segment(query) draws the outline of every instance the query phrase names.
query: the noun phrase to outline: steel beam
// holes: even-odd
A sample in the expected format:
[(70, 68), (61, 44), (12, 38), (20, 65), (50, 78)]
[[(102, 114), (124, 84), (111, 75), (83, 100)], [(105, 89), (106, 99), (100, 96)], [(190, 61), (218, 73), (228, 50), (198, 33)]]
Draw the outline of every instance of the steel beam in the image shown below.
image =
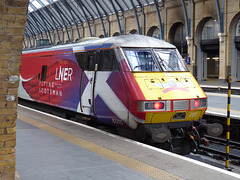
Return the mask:
[(34, 47), (33, 46), (31, 42), (31, 39), (29, 35), (28, 38), (30, 44), (30, 48)]
[[(164, 30), (163, 23), (162, 22), (160, 13), (159, 8), (158, 1), (156, 0), (154, 0), (154, 4), (156, 9), (158, 19), (159, 25), (159, 27), (160, 31), (159, 29), (160, 34), (158, 35), (160, 35), (160, 39), (164, 39)], [(165, 7), (165, 1), (161, 1), (163, 2), (164, 9)]]
[[(26, 46), (25, 37), (23, 40), (24, 45), (24, 49), (26, 49), (28, 47)], [(26, 35), (25, 36), (26, 38)]]
[(119, 30), (120, 35), (122, 35), (123, 34), (120, 21), (119, 15), (117, 10), (113, 2), (113, 0), (109, 0), (113, 8), (117, 19)]
[[(122, 15), (122, 34), (124, 34), (125, 30), (125, 24), (124, 11), (119, 2), (115, 0), (116, 3), (119, 7), (121, 11)], [(125, 3), (124, 0), (123, 2)]]
[[(30, 28), (29, 31), (31, 32), (32, 31), (32, 38), (34, 41), (34, 36), (36, 41), (36, 35), (32, 30), (30, 25), (30, 27), (29, 28), (26, 24), (26, 29)], [(31, 39), (30, 38), (30, 34), (28, 38), (29, 38), (30, 45), (30, 49), (32, 46)], [(27, 21), (28, 21), (28, 20), (27, 19)], [(27, 23), (28, 25), (28, 22)]]
[(29, 27), (28, 23), (27, 21), (25, 29), (25, 33), (27, 33), (30, 37), (30, 33), (32, 36), (31, 30), (29, 30), (29, 29), (28, 25)]
[(63, 17), (64, 16), (61, 11), (55, 3), (51, 3), (51, 5), (56, 11), (59, 15), (61, 19), (66, 30), (67, 35), (69, 43), (70, 41), (71, 43), (71, 41), (68, 30), (66, 23)]
[(62, 26), (61, 25), (56, 18), (49, 10), (47, 7), (44, 7), (43, 10), (46, 11), (46, 12), (50, 18), (57, 32), (58, 37), (60, 44), (62, 42), (60, 36), (57, 25), (56, 26), (56, 21), (58, 23), (62, 30)]
[(30, 34), (35, 37), (36, 40), (36, 35), (34, 31), (33, 33), (31, 26), (29, 27), (28, 23), (28, 19), (26, 25), (26, 30), (29, 31), (29, 36)]
[(184, 14), (185, 22), (186, 31), (186, 35), (187, 37), (191, 37), (191, 26), (188, 16), (186, 6), (185, 0), (181, 0), (182, 5)]
[(46, 19), (39, 10), (37, 12), (40, 17), (41, 17), (44, 24), (46, 28), (47, 33), (48, 32), (51, 45), (53, 43), (52, 40), (50, 32), (48, 26), (47, 28), (47, 23), (48, 23)]
[[(134, 2), (133, 4), (133, 0), (130, 0), (131, 4), (132, 5), (135, 17), (138, 29), (138, 34), (142, 34), (142, 31), (140, 25), (138, 16), (136, 8)], [(141, 10), (142, 12), (142, 7), (140, 4)]]
[[(39, 31), (32, 23), (30, 19), (30, 15), (27, 19), (28, 25), (29, 23), (30, 28), (35, 35), (37, 32), (39, 38), (40, 35), (40, 32)], [(35, 33), (33, 29), (35, 29), (36, 32)]]
[[(82, 19), (79, 15), (83, 16), (79, 10), (77, 9), (75, 9), (78, 11), (74, 11), (76, 10), (74, 9), (71, 7), (72, 10), (75, 15), (79, 21), (81, 23), (79, 23), (81, 27), (81, 33), (79, 31), (80, 35), (80, 38), (78, 39), (81, 39), (81, 35), (82, 33), (82, 37), (84, 37), (84, 28)], [(74, 4), (73, 6), (76, 7), (74, 6), (75, 4), (75, 2)]]
[(42, 31), (39, 25), (40, 23), (36, 17), (31, 13), (29, 14), (33, 21), (35, 23), (38, 30), (38, 32), (41, 36), (42, 39), (43, 37)]
[[(53, 23), (54, 26), (57, 32), (58, 38), (60, 43), (61, 43), (61, 39), (58, 31), (58, 27), (57, 27), (55, 22), (56, 21), (59, 25), (61, 28), (62, 29), (61, 23), (59, 23), (55, 16), (51, 13), (47, 7), (39, 0), (36, 1), (43, 7), (43, 9), (42, 7), (43, 11), (45, 11), (48, 16), (49, 18), (50, 16), (50, 18), (52, 22), (52, 23), (50, 23), (49, 21), (48, 24), (50, 26), (51, 26), (54, 32), (54, 27), (53, 29), (52, 24)], [(48, 0), (52, 3), (54, 2), (52, 0)], [(54, 18), (56, 20), (54, 21), (53, 18)], [(50, 36), (51, 38), (51, 35), (49, 31)]]
[[(87, 3), (88, 7), (85, 6), (83, 2), (82, 4), (83, 6), (90, 16), (91, 17), (90, 21), (91, 19), (90, 24), (92, 20), (93, 28), (93, 35), (97, 34), (95, 32), (95, 21), (94, 17), (89, 10), (90, 9), (91, 9), (93, 13), (94, 11), (91, 7), (88, 2), (88, 0), (86, 0), (85, 3)], [(97, 16), (96, 13), (95, 16)]]
[(45, 5), (43, 4), (41, 0), (35, 0), (43, 7), (45, 7)]
[[(125, 0), (122, 0), (122, 1), (124, 4), (128, 9), (129, 11), (130, 9), (130, 8), (125, 1)], [(118, 2), (117, 0), (116, 2)], [(127, 0), (128, 1), (130, 0)]]
[[(44, 15), (43, 17), (41, 13), (41, 11), (40, 13), (38, 9), (37, 11), (35, 11), (34, 15), (37, 15), (38, 15), (43, 23), (43, 25), (41, 24), (43, 29), (44, 29), (45, 32), (48, 39), (48, 37), (47, 33), (49, 33), (50, 36), (49, 30), (45, 21)], [(33, 17), (37, 18), (35, 16)], [(38, 17), (37, 19), (39, 19)], [(50, 38), (51, 40), (51, 37)]]
[[(96, 0), (96, 2), (99, 6), (104, 12), (105, 17), (106, 15), (107, 21), (107, 26), (106, 37), (108, 37), (109, 33), (109, 29), (108, 31), (109, 27), (109, 17), (107, 13), (100, 3), (98, 2), (100, 1)], [(108, 8), (107, 4), (106, 7)], [(104, 23), (104, 22), (103, 21), (103, 23)]]
[(104, 37), (106, 37), (107, 33), (106, 34), (105, 26), (103, 21), (103, 17), (102, 14), (101, 14), (99, 9), (95, 0), (91, 0), (91, 1), (95, 7), (97, 11), (100, 18), (103, 30), (104, 34)]
[[(39, 26), (39, 22), (35, 16), (34, 17), (33, 13), (29, 13), (28, 15), (30, 15), (30, 16), (33, 20), (36, 25), (38, 30), (37, 31), (41, 36), (43, 39), (43, 35), (41, 30)], [(35, 12), (37, 9), (30, 1), (29, 3), (29, 4), (34, 10)]]
[(89, 20), (85, 11), (83, 7), (83, 5), (81, 1), (77, 0), (75, 0), (75, 1), (79, 7), (82, 11), (85, 17), (85, 19), (87, 23), (89, 30), (90, 36), (93, 36), (92, 31)]
[[(33, 12), (29, 12), (28, 14), (29, 14), (34, 21), (34, 22), (38, 27), (39, 31), (42, 32), (38, 25), (38, 23), (40, 24), (41, 24), (38, 20), (38, 18), (36, 18)], [(30, 1), (29, 4), (34, 10), (34, 12), (38, 11), (38, 10)], [(37, 23), (36, 22), (37, 20), (39, 22)], [(44, 29), (44, 28), (43, 27), (43, 29)]]
[(217, 12), (218, 17), (219, 29), (219, 33), (224, 33), (224, 12), (225, 4), (225, 0), (222, 0), (222, 9), (221, 11), (219, 0), (215, 0)]
[(69, 11), (73, 20), (76, 27), (76, 28), (78, 35), (79, 40), (80, 38), (80, 34), (78, 26), (76, 20), (73, 15), (72, 13), (72, 9), (66, 0), (61, 0), (65, 5), (66, 7)]

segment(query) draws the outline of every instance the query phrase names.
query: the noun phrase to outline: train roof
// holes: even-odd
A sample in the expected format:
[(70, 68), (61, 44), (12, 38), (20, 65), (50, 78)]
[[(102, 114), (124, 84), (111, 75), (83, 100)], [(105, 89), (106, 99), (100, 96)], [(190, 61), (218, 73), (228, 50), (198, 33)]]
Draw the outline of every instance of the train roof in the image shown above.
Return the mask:
[(134, 34), (129, 34), (131, 35), (124, 35), (105, 38), (92, 42), (93, 44), (98, 43), (103, 43), (113, 44), (112, 47), (146, 47), (165, 48), (175, 48), (175, 46), (165, 41), (155, 38), (147, 36)]
[(95, 47), (96, 49), (100, 48), (105, 47), (106, 43), (108, 46), (107, 45), (108, 48), (113, 47), (119, 47), (140, 48), (176, 48), (175, 46), (165, 41), (155, 38), (143, 35), (129, 34), (131, 35), (124, 35), (111, 37), (89, 40), (77, 43), (70, 44), (66, 44), (54, 46), (27, 50), (23, 51), (23, 54), (28, 53), (41, 52), (46, 51), (59, 50), (72, 48), (75, 51), (79, 50), (83, 50), (87, 47)]

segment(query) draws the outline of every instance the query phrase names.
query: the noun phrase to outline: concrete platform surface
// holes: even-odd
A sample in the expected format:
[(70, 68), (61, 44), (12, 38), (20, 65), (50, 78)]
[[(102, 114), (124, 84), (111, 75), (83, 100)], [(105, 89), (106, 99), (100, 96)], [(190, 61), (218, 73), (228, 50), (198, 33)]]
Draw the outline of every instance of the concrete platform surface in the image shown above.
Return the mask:
[(16, 161), (16, 169), (20, 176), (20, 180), (65, 180), (98, 179), (145, 179), (178, 179), (200, 180), (208, 179), (229, 180), (240, 179), (240, 175), (181, 156), (130, 140), (98, 130), (74, 123), (69, 122), (61, 118), (52, 116), (19, 106), (18, 109), (17, 132)]
[[(227, 94), (215, 93), (206, 93), (206, 94), (208, 97), (208, 108), (205, 114), (212, 115), (214, 115), (222, 117), (227, 117), (227, 112), (228, 96)], [(230, 113), (230, 117), (235, 119), (239, 119), (240, 121), (240, 95), (231, 95)]]

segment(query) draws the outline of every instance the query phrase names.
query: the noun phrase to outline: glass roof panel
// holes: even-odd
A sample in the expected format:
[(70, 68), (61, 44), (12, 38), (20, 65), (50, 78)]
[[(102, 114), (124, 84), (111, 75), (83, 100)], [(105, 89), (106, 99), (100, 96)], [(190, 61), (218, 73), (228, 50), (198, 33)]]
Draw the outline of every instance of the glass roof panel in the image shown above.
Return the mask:
[(35, 10), (29, 5), (28, 9), (30, 13), (31, 12)]
[[(33, 4), (37, 9), (39, 9), (43, 7), (43, 5), (46, 6), (52, 3), (52, 2), (59, 1), (57, 0), (29, 0), (29, 2)], [(28, 9), (30, 12), (34, 11), (34, 9), (29, 5)]]
[(50, 4), (48, 0), (41, 0), (41, 1), (45, 6), (49, 4)]
[[(31, 34), (36, 33), (40, 33), (36, 31), (40, 31), (53, 30), (57, 28), (62, 28), (66, 25), (71, 25), (76, 22), (81, 23), (81, 24), (86, 21), (99, 18), (101, 16), (106, 16), (117, 13), (114, 11), (127, 11), (134, 8), (132, 6), (138, 7), (140, 3), (140, 5), (146, 6), (150, 4), (154, 3), (154, 0), (132, 0), (133, 5), (130, 0), (94, 0), (96, 4), (91, 0), (63, 0), (65, 1), (59, 0), (29, 0), (29, 4), (28, 11), (30, 17), (28, 19), (26, 31)], [(158, 2), (164, 2), (161, 0), (155, 0)], [(39, 27), (34, 27), (38, 25), (35, 23), (38, 23)]]
[(37, 8), (38, 8), (38, 9), (42, 7), (36, 0), (30, 0), (31, 3)]

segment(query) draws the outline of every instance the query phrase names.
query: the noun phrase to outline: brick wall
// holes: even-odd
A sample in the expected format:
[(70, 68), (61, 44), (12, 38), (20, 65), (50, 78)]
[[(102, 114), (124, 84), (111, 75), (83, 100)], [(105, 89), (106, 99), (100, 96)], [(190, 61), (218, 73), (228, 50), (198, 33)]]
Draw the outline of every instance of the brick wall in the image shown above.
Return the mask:
[(15, 171), (15, 157), (16, 135), (16, 127), (18, 86), (19, 75), (20, 71), (22, 44), (23, 36), (25, 28), (25, 24), (27, 15), (27, 9), (29, 0), (1, 0), (0, 3), (0, 180), (9, 180), (14, 179)]

